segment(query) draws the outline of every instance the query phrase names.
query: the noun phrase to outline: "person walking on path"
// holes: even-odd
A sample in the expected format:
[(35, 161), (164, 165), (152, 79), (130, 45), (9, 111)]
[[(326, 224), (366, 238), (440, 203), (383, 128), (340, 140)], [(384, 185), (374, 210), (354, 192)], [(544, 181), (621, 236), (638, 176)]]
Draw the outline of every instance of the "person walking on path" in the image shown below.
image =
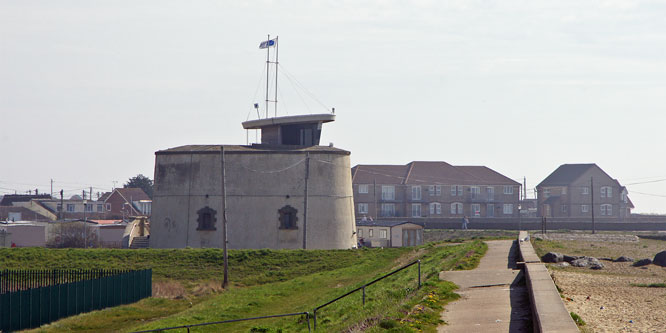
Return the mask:
[(467, 216), (464, 216), (463, 220), (462, 221), (462, 229), (467, 231), (468, 227), (469, 220)]

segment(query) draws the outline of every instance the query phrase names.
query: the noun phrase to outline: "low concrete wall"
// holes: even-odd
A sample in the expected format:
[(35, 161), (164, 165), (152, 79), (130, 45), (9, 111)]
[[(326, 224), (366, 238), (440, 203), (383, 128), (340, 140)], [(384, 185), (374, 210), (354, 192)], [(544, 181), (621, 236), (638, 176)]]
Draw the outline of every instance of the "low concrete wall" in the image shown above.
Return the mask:
[(533, 326), (535, 332), (580, 332), (564, 305), (555, 285), (551, 278), (547, 269), (536, 254), (529, 240), (527, 232), (521, 231), (518, 238), (521, 258), (524, 263), (524, 273), (529, 293), (533, 317)]
[[(469, 218), (468, 229), (487, 229), (510, 230), (542, 230), (543, 227), (541, 218), (497, 218), (493, 219), (485, 218)], [(662, 221), (654, 221), (643, 219), (633, 219), (629, 221), (623, 221), (607, 219), (600, 219), (595, 222), (594, 227), (596, 230), (617, 231), (666, 231), (666, 222)], [(463, 219), (455, 218), (382, 218), (382, 220), (388, 220), (407, 221), (423, 225), (425, 229), (461, 229)], [(576, 219), (547, 219), (545, 226), (545, 230), (592, 230), (593, 226), (590, 220)]]

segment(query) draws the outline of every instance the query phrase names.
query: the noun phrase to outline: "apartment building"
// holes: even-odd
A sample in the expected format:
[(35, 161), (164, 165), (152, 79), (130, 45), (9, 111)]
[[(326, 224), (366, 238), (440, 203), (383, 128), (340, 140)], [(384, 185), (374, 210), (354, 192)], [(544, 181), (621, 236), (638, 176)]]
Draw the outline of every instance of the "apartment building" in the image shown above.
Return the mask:
[(634, 206), (629, 198), (627, 189), (598, 166), (593, 164), (562, 164), (537, 186), (538, 216), (555, 217), (591, 217), (593, 212), (595, 217), (608, 218), (622, 218), (629, 217)]
[(404, 165), (358, 165), (352, 168), (352, 179), (356, 217), (360, 219), (364, 217), (408, 217), (431, 218), (461, 217), (465, 216), (490, 218), (517, 217), (520, 190), (521, 184), (485, 166), (454, 166), (442, 161), (415, 161)]

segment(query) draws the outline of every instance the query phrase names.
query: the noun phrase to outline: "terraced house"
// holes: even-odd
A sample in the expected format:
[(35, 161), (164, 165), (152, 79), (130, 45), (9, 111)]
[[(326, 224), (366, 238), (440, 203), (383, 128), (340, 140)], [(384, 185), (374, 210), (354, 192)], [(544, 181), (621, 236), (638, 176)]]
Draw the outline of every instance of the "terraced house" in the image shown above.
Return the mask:
[(404, 165), (358, 165), (352, 168), (352, 178), (356, 218), (409, 217), (432, 218), (461, 217), (466, 216), (491, 218), (518, 217), (518, 207), (521, 184), (485, 166), (454, 166), (442, 161), (415, 161)]
[(598, 166), (593, 164), (562, 164), (537, 186), (538, 210), (539, 216), (552, 217), (591, 217), (594, 212), (594, 217), (622, 219), (631, 216), (631, 209), (635, 207), (629, 198), (627, 189)]

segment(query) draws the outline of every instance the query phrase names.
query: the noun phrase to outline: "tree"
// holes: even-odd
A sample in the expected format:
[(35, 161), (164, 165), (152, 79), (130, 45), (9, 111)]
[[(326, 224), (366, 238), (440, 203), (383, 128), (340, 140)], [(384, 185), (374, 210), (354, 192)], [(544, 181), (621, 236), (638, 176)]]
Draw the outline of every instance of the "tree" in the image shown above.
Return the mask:
[(124, 188), (141, 188), (152, 200), (153, 194), (153, 181), (149, 178), (139, 173), (138, 175), (129, 179), (127, 183), (124, 184)]
[(90, 247), (94, 248), (99, 246), (99, 241), (96, 226), (85, 225), (86, 222), (68, 222), (66, 223), (58, 223), (53, 226), (53, 233), (54, 237), (47, 243), (47, 247), (58, 248), (79, 248)]

